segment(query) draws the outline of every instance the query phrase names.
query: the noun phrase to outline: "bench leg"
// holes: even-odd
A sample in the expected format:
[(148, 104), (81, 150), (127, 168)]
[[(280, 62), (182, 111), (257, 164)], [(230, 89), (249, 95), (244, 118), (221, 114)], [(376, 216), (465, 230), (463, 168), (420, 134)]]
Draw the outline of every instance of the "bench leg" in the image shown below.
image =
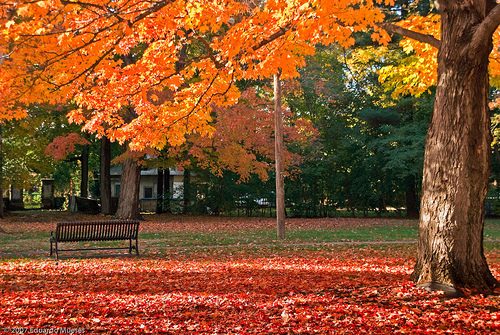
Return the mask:
[(130, 239), (129, 242), (129, 254), (131, 254), (133, 249), (135, 249), (136, 253), (136, 255), (139, 255), (138, 248), (138, 239), (135, 239), (135, 245), (132, 244), (132, 239)]
[(55, 252), (56, 258), (57, 261), (58, 259), (58, 248), (57, 241), (55, 241), (51, 239), (50, 242), (50, 257), (52, 257)]

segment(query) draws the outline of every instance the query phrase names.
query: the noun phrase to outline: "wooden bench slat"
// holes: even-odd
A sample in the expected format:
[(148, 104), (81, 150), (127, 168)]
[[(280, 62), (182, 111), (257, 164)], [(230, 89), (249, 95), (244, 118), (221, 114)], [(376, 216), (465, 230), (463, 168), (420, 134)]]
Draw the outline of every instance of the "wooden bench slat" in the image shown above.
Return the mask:
[[(58, 223), (56, 227), (56, 231), (51, 233), (51, 237), (50, 241), (51, 245), (50, 254), (53, 255), (53, 244), (55, 244), (56, 259), (58, 256), (58, 243), (65, 242), (98, 241), (106, 241), (129, 240), (129, 251), (135, 248), (138, 255), (138, 237), (139, 221), (135, 220), (110, 220), (108, 221), (97, 221), (63, 222)], [(132, 240), (135, 240), (135, 247), (132, 243)], [(125, 248), (111, 248), (114, 249), (127, 249)], [(82, 249), (85, 250), (96, 250), (94, 249)]]

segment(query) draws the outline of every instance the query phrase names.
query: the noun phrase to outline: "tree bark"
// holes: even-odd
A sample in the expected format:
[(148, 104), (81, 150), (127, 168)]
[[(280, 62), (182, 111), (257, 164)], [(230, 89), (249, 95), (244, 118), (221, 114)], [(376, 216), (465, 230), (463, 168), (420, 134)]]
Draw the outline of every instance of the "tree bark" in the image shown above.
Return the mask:
[[(491, 34), (484, 34), (489, 28), (482, 25), (488, 13), (485, 1), (441, 1), (441, 41), (438, 57), (438, 79), (433, 114), (426, 142), (418, 246), (418, 255), (412, 278), (417, 284), (438, 283), (452, 286), (458, 289), (465, 288), (488, 292), (498, 285), (487, 265), (483, 250), (483, 231), (485, 208), (485, 201), (490, 173), (491, 141), (488, 101), (489, 90), (488, 59), (492, 46)], [(476, 35), (482, 31), (483, 37)]]
[(88, 197), (88, 187), (89, 179), (88, 175), (89, 171), (89, 149), (88, 145), (84, 145), (86, 146), (83, 146), (82, 152), (80, 160), (81, 166), (81, 180), (80, 195), (83, 199)]
[(276, 175), (276, 200), (277, 234), (277, 238), (281, 239), (285, 239), (285, 204), (284, 181), (283, 150), (283, 132), (282, 109), (282, 95), (280, 77), (279, 73), (274, 76), (274, 97), (275, 119), (275, 153)]
[(100, 170), (101, 208), (101, 213), (105, 215), (110, 215), (115, 213), (111, 213), (111, 177), (110, 173), (111, 159), (111, 146), (110, 141), (107, 137), (103, 136), (101, 140), (100, 161)]
[[(140, 176), (141, 169), (136, 160), (132, 158), (127, 158), (122, 164), (122, 169), (120, 187), (120, 193), (117, 211), (115, 215), (121, 219), (139, 219), (139, 198)], [(137, 115), (132, 107), (128, 107), (126, 110), (126, 114), (124, 120), (127, 122), (131, 122)], [(125, 153), (130, 152), (128, 142), (125, 142), (122, 146), (122, 152)]]
[(418, 197), (416, 192), (415, 181), (415, 177), (414, 175), (410, 175), (406, 177), (406, 217), (411, 218), (418, 218), (419, 213), (418, 204)]
[(164, 172), (164, 183), (163, 187), (164, 193), (164, 209), (163, 209), (165, 213), (171, 213), (171, 202), (170, 200), (172, 195), (171, 188), (171, 179), (170, 170), (168, 167)]
[(191, 173), (189, 169), (185, 169), (184, 171), (183, 186), (183, 213), (185, 214), (189, 213), (190, 209), (191, 193), (192, 193), (191, 186)]
[(163, 204), (164, 192), (163, 188), (164, 184), (164, 170), (159, 167), (157, 169), (157, 200), (156, 213), (159, 214), (163, 213)]
[[(141, 168), (133, 158), (128, 158), (122, 163), (121, 182), (119, 199), (117, 213), (116, 211), (116, 216), (121, 219), (139, 219), (139, 196), (140, 174)], [(124, 144), (123, 147), (124, 151), (128, 149), (128, 144)]]

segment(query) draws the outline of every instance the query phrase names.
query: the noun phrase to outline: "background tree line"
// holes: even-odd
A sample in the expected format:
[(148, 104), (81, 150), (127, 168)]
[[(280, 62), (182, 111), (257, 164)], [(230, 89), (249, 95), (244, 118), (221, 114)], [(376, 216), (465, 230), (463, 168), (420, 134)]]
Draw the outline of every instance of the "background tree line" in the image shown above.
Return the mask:
[[(378, 80), (377, 70), (387, 64), (387, 57), (394, 62), (404, 56), (399, 49), (384, 49), (385, 64), (380, 60), (375, 48), (366, 45), (352, 53), (335, 46), (318, 48), (315, 56), (309, 58), (296, 82), (286, 84), (286, 101), (294, 117), (307, 119), (318, 133), (306, 146), (289, 145), (288, 149), (301, 157), (297, 164), (289, 166), (286, 182), (287, 212), (288, 216), (302, 216), (313, 217), (343, 215), (367, 215), (371, 212), (386, 216), (388, 207), (402, 209), (399, 215), (417, 216), (426, 132), (432, 108), (433, 93), (429, 92), (417, 98), (409, 96), (394, 98)], [(247, 182), (241, 182), (234, 172), (224, 171), (222, 176), (214, 176), (199, 168), (195, 168), (191, 171), (201, 177), (190, 188), (193, 197), (198, 194), (189, 211), (196, 212), (256, 214), (254, 213), (269, 213), (259, 208), (263, 197), (273, 204), (274, 174), (270, 173), (270, 180), (261, 180), (255, 175)]]
[[(409, 96), (393, 98), (378, 78), (378, 69), (405, 56), (398, 47), (388, 48), (381, 51), (370, 45), (363, 45), (362, 38), (357, 50), (349, 51), (338, 46), (318, 47), (315, 56), (309, 57), (299, 79), (285, 82), (285, 101), (290, 113), (288, 128), (296, 128), (295, 121), (300, 119), (311, 125), (315, 132), (303, 143), (288, 141), (288, 151), (298, 159), (290, 162), (286, 181), (287, 215), (312, 217), (339, 215), (338, 210), (344, 210), (349, 214), (367, 215), (369, 211), (385, 216), (388, 208), (407, 209), (399, 214), (417, 216), (425, 135), (432, 107), (432, 92), (427, 93), (417, 98)], [(264, 155), (262, 148), (272, 145), (272, 129), (263, 130), (265, 117), (245, 113), (238, 123), (232, 113), (230, 121), (241, 125), (260, 118), (260, 128), (249, 129), (256, 137), (246, 135), (248, 159), (253, 165), (236, 166), (243, 158), (223, 163), (220, 153), (227, 148), (214, 149), (202, 144), (204, 152), (213, 151), (202, 158), (218, 166), (216, 174), (212, 166), (200, 163), (200, 157), (193, 154), (197, 138), (191, 137), (182, 148), (166, 148), (154, 159), (146, 160), (145, 166), (173, 167), (183, 165), (194, 178), (187, 178), (185, 211), (195, 213), (254, 215), (258, 213), (269, 215), (269, 211), (261, 211), (262, 199), (267, 199), (266, 206), (274, 202), (274, 172), (270, 171), (273, 157)], [(77, 125), (68, 125), (64, 107), (32, 106), (28, 118), (4, 122), (4, 187), (10, 184), (19, 185), (29, 189), (43, 177), (55, 177), (58, 195), (86, 195), (87, 188), (93, 197), (100, 196), (99, 171), (99, 153), (101, 142), (92, 135), (80, 133), (89, 143), (74, 145), (69, 152), (67, 147), (54, 148), (47, 154), (46, 148), (56, 138), (80, 132)], [(242, 88), (250, 88), (256, 92), (246, 108), (270, 102), (266, 89), (271, 84), (264, 81), (239, 82)], [(89, 180), (82, 183), (81, 167), (87, 164)], [(113, 159), (120, 154), (119, 148), (113, 144)], [(267, 136), (270, 142), (256, 144)], [(235, 136), (226, 131), (224, 137)], [(27, 135), (34, 130), (35, 137)]]

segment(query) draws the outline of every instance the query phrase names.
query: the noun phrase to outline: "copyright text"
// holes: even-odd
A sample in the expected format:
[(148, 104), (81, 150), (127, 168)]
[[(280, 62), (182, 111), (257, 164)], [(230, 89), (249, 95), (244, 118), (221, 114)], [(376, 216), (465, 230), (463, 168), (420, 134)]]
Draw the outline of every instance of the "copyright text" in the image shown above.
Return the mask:
[(84, 329), (72, 328), (45, 328), (23, 327), (8, 327), (2, 329), (4, 334), (82, 334), (86, 331)]

